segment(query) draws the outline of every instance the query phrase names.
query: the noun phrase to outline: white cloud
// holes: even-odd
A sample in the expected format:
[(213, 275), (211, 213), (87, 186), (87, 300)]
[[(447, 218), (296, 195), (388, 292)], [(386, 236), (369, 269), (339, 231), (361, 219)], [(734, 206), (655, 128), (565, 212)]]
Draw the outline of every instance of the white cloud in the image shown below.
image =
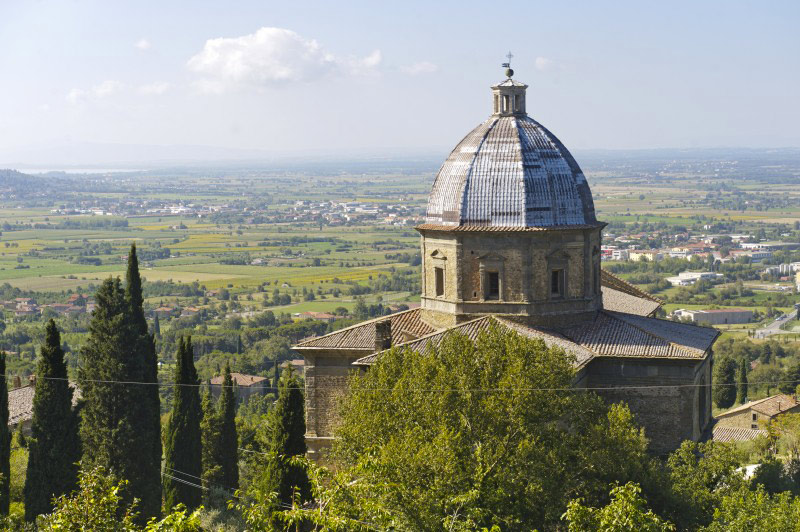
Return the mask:
[(197, 84), (203, 91), (218, 92), (238, 85), (261, 86), (278, 85), (293, 82), (307, 82), (334, 75), (362, 75), (375, 73), (382, 59), (380, 50), (376, 50), (365, 57), (338, 57), (323, 48), (314, 40), (309, 40), (288, 29), (269, 27), (262, 27), (254, 33), (234, 38), (218, 38), (207, 40), (202, 50), (187, 62), (187, 67), (205, 78)]
[(152, 46), (152, 45), (148, 39), (144, 38), (139, 39), (134, 45), (137, 49), (144, 51), (149, 50)]
[(554, 61), (550, 59), (540, 56), (535, 59), (535, 68), (540, 71), (545, 71), (553, 69), (556, 65)]
[(156, 82), (140, 86), (138, 90), (140, 94), (149, 95), (161, 95), (168, 91), (171, 87), (171, 84), (166, 82)]
[(104, 98), (112, 95), (120, 91), (123, 85), (118, 81), (112, 80), (106, 80), (101, 83), (97, 85), (92, 88), (92, 93), (95, 97), (100, 98)]
[(425, 61), (421, 61), (399, 68), (404, 73), (413, 76), (425, 74), (429, 74), (438, 71), (438, 66), (430, 62)]
[(85, 102), (90, 99), (101, 99), (109, 97), (121, 91), (124, 85), (121, 82), (114, 80), (106, 80), (88, 90), (78, 88), (74, 88), (69, 91), (65, 98), (71, 104), (76, 105)]

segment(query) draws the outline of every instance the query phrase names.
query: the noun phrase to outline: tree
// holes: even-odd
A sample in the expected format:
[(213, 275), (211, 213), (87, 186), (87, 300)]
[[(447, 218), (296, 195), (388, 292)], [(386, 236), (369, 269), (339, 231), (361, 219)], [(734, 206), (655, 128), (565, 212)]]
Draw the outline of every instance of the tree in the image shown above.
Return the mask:
[(155, 338), (161, 338), (161, 332), (159, 318), (157, 314), (156, 314), (154, 318), (153, 329), (153, 333)]
[(782, 383), (781, 381), (779, 388), (781, 392), (789, 394), (794, 393), (800, 381), (800, 362), (796, 361), (788, 366)]
[(220, 437), (220, 464), (222, 472), (222, 485), (229, 490), (238, 490), (239, 481), (238, 460), (238, 438), (235, 420), (236, 414), (236, 400), (234, 386), (230, 370), (230, 365), (226, 364), (221, 394), (219, 403)]
[(741, 404), (746, 402), (748, 395), (748, 388), (747, 371), (749, 364), (746, 358), (742, 358), (739, 363), (737, 383), (737, 402)]
[(0, 373), (3, 377), (0, 380), (0, 516), (8, 515), (10, 503), (10, 470), (11, 434), (8, 427), (9, 414), (8, 391), (6, 372), (6, 356), (5, 352), (0, 352)]
[(647, 501), (641, 497), (641, 488), (634, 483), (630, 482), (622, 486), (616, 486), (611, 491), (611, 502), (604, 507), (600, 508), (587, 507), (582, 505), (580, 500), (571, 501), (563, 517), (568, 523), (568, 532), (581, 532), (589, 530), (599, 532), (627, 532), (631, 531), (652, 532), (664, 532), (676, 530), (674, 525), (662, 519), (647, 508)]
[(720, 408), (728, 408), (734, 404), (736, 397), (736, 390), (735, 383), (737, 368), (736, 362), (731, 357), (722, 357), (714, 368), (712, 396), (715, 404)]
[[(135, 421), (144, 444), (142, 448), (145, 453), (140, 461), (142, 489), (139, 493), (142, 514), (147, 518), (159, 515), (161, 506), (161, 462), (162, 456), (160, 410), (160, 397), (158, 385), (158, 363), (154, 337), (149, 332), (143, 308), (143, 292), (135, 242), (131, 247), (127, 263), (125, 296), (136, 332), (135, 344), (136, 348), (134, 364), (139, 365), (136, 377), (138, 381), (153, 384), (140, 386), (134, 389), (141, 397), (141, 417)], [(131, 479), (132, 488), (140, 484)]]
[(180, 339), (176, 356), (175, 385), (172, 413), (167, 428), (165, 442), (165, 466), (164, 495), (165, 507), (167, 511), (181, 503), (191, 510), (197, 508), (202, 503), (202, 490), (194, 486), (202, 474), (202, 458), (200, 425), (201, 408), (197, 373), (195, 369), (191, 338)]
[(719, 506), (714, 513), (714, 520), (709, 526), (703, 529), (708, 532), (725, 532), (734, 530), (744, 532), (774, 532), (796, 530), (800, 519), (800, 498), (791, 496), (788, 492), (770, 496), (762, 486), (758, 485), (754, 490), (744, 486), (730, 493), (723, 497)]
[(222, 486), (221, 429), (220, 417), (214, 405), (208, 388), (202, 398), (201, 406), (203, 417), (201, 422), (202, 458), (202, 481), (207, 504), (214, 502), (213, 494)]
[(293, 457), (304, 456), (307, 451), (305, 440), (305, 424), (304, 399), (299, 380), (290, 368), (282, 376), (277, 400), (269, 415), (269, 432), (266, 450), (271, 455), (265, 466), (261, 486), (263, 492), (277, 494), (277, 503), (284, 506), (291, 506), (295, 501), (304, 502), (309, 500), (311, 495), (311, 486), (305, 469), (300, 465), (292, 462)]
[(273, 364), (273, 370), (272, 385), (271, 387), (274, 392), (277, 393), (279, 384), (279, 378), (280, 376), (278, 359), (276, 358)]
[(54, 513), (44, 517), (41, 528), (48, 530), (79, 531), (90, 530), (94, 532), (192, 532), (201, 530), (199, 510), (189, 514), (186, 509), (180, 507), (160, 521), (152, 519), (143, 527), (137, 526), (138, 517), (135, 501), (127, 503), (122, 495), (126, 490), (127, 481), (117, 479), (101, 467), (79, 472), (79, 489), (68, 496), (64, 495), (56, 500)]
[(542, 342), (493, 326), (474, 341), (456, 332), (448, 333), (438, 345), (432, 345), (423, 353), (397, 347), (384, 353), (366, 374), (353, 376), (341, 405), (341, 420), (330, 456), (339, 480), (328, 482), (333, 492), (311, 481), (319, 507), (304, 514), (312, 522), (354, 519), (370, 522), (377, 529), (420, 530), (472, 530), (495, 525), (505, 530), (558, 529), (568, 501), (581, 496), (590, 506), (607, 501), (609, 483), (633, 481), (641, 483), (652, 474), (653, 466), (642, 431), (633, 425), (631, 412), (623, 405), (608, 406), (593, 393), (567, 391), (574, 377), (574, 357), (557, 348), (549, 348)]
[(67, 379), (67, 371), (59, 333), (55, 323), (51, 318), (45, 328), (45, 342), (40, 351), (40, 356), (37, 366), (31, 430), (32, 438), (29, 444), (29, 455), (24, 492), (26, 521), (34, 521), (37, 516), (52, 511), (54, 498), (70, 492), (76, 487), (78, 469), (76, 464), (80, 459), (80, 441), (78, 435), (78, 418), (72, 407), (73, 392)]
[[(100, 466), (129, 481), (124, 495), (129, 502), (136, 498), (149, 501), (149, 505), (142, 505), (145, 518), (159, 513), (161, 500), (160, 469), (152, 470), (153, 445), (150, 430), (153, 424), (146, 422), (153, 413), (144, 388), (157, 388), (150, 385), (136, 383), (148, 382), (149, 378), (142, 357), (140, 328), (131, 315), (131, 307), (126, 298), (119, 279), (108, 278), (104, 281), (96, 295), (97, 304), (89, 326), (89, 334), (82, 350), (83, 364), (78, 373), (83, 399), (81, 415), (80, 432), (83, 448), (83, 460), (88, 468)], [(157, 505), (152, 503), (154, 488)]]

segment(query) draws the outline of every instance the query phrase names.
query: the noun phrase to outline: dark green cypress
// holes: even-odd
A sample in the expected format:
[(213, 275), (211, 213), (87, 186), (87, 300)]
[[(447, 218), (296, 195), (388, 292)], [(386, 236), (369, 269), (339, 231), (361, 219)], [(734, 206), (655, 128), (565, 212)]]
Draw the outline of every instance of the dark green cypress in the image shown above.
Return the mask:
[[(78, 372), (83, 400), (81, 415), (80, 433), (83, 446), (83, 460), (86, 467), (102, 466), (129, 482), (124, 496), (129, 503), (133, 497), (150, 500), (154, 484), (149, 464), (151, 440), (144, 431), (142, 420), (151, 410), (144, 400), (146, 396), (142, 388), (154, 386), (135, 384), (144, 380), (139, 329), (132, 318), (129, 305), (119, 279), (108, 278), (101, 286), (96, 295), (97, 304), (89, 326), (89, 335), (82, 350), (82, 366)], [(154, 515), (152, 507), (141, 504), (142, 520)], [(160, 510), (160, 471), (157, 471), (157, 506), (155, 513)]]
[[(141, 398), (139, 405), (142, 414), (136, 421), (143, 443), (141, 458), (141, 492), (137, 494), (141, 501), (139, 507), (142, 517), (147, 518), (159, 515), (161, 506), (161, 461), (162, 455), (160, 413), (160, 398), (158, 385), (140, 385), (134, 389)], [(135, 380), (150, 383), (158, 383), (158, 371), (154, 337), (149, 332), (143, 308), (143, 291), (135, 244), (132, 244), (127, 263), (126, 284), (125, 296), (129, 306), (133, 324), (137, 334), (135, 341), (136, 349), (134, 356), (141, 369)]]
[(226, 364), (219, 406), (220, 427), (221, 433), (220, 440), (221, 452), (222, 482), (224, 487), (230, 490), (236, 490), (239, 486), (238, 455), (238, 436), (235, 422), (236, 410), (236, 400), (233, 381), (231, 376), (230, 365)]
[(743, 357), (740, 362), (737, 380), (737, 403), (743, 404), (746, 400), (748, 395), (748, 391), (747, 368), (748, 364), (747, 359)]
[(160, 324), (158, 315), (156, 314), (154, 318), (153, 333), (156, 338), (160, 338), (161, 336)]
[(29, 456), (24, 491), (25, 520), (34, 521), (38, 515), (52, 512), (54, 498), (72, 491), (77, 485), (77, 463), (80, 459), (80, 442), (78, 436), (77, 415), (72, 408), (73, 391), (69, 385), (63, 351), (60, 342), (60, 335), (55, 323), (51, 318), (45, 328), (45, 342), (41, 349), (37, 367), (31, 431), (32, 437), (29, 443)]
[(278, 392), (280, 372), (279, 371), (279, 363), (277, 359), (275, 359), (273, 367), (272, 391), (276, 395)]
[(222, 483), (221, 448), (221, 425), (218, 412), (214, 405), (210, 392), (207, 388), (202, 398), (201, 409), (204, 415), (201, 422), (202, 456), (202, 477), (206, 504), (213, 503), (210, 490), (221, 487)]
[(182, 503), (191, 510), (199, 506), (202, 501), (202, 490), (188, 484), (196, 484), (202, 473), (201, 435), (200, 431), (201, 409), (198, 378), (194, 363), (191, 336), (184, 341), (181, 337), (176, 357), (175, 386), (172, 414), (167, 429), (165, 445), (165, 467), (164, 494), (165, 508), (168, 512), (177, 504)]
[(304, 399), (300, 382), (291, 368), (284, 373), (280, 382), (278, 398), (270, 414), (268, 451), (275, 454), (266, 465), (264, 477), (265, 491), (269, 493), (274, 492), (278, 494), (278, 503), (282, 505), (292, 505), (294, 496), (299, 496), (303, 502), (311, 499), (311, 486), (305, 469), (301, 466), (290, 463), (290, 457), (303, 456), (307, 451), (305, 435)]
[(0, 516), (8, 515), (10, 503), (10, 458), (11, 436), (8, 426), (9, 416), (8, 389), (6, 373), (6, 356), (5, 352), (0, 352), (0, 383)]

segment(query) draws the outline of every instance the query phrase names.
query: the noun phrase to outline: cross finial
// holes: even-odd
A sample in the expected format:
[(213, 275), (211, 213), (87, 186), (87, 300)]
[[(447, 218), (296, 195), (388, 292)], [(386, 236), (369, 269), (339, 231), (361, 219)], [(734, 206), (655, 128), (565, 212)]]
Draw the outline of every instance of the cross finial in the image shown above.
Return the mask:
[(509, 51), (505, 56), (508, 60), (508, 62), (502, 64), (503, 67), (506, 68), (506, 72), (505, 70), (506, 75), (509, 79), (513, 76), (514, 72), (511, 68), (510, 62), (513, 57), (514, 57), (512, 53)]

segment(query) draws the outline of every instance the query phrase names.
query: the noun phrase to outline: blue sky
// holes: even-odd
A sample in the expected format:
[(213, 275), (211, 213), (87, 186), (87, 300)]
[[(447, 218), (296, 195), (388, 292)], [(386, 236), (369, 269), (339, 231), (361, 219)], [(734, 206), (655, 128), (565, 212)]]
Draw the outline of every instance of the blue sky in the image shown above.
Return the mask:
[(0, 2), (0, 123), (0, 163), (42, 163), (73, 146), (75, 162), (92, 163), (93, 151), (101, 159), (105, 144), (160, 146), (214, 146), (246, 157), (245, 149), (288, 155), (341, 153), (422, 152), (446, 151), (490, 113), (489, 85), (501, 80), (505, 52), (512, 50), (516, 78), (529, 84), (528, 113), (556, 133), (569, 148), (800, 147), (800, 58), (800, 2), (680, 2), (393, 2), (145, 1), (8, 1)]

